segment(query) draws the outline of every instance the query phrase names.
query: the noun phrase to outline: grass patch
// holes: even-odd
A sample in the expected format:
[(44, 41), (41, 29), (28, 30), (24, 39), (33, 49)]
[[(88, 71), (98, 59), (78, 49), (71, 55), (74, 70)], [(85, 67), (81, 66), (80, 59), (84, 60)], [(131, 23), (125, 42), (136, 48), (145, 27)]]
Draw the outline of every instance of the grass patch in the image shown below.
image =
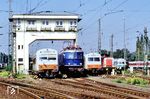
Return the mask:
[(19, 79), (24, 79), (28, 76), (24, 74), (17, 74), (13, 76), (16, 78)]
[(112, 81), (119, 83), (122, 83), (122, 80), (120, 79), (116, 79)]
[(134, 85), (140, 86), (144, 86), (148, 85), (149, 81), (138, 77), (130, 77), (126, 78), (121, 78), (114, 80), (115, 82), (120, 83), (124, 83)]
[(10, 74), (10, 72), (6, 71), (1, 71), (0, 73), (0, 77), (5, 77), (5, 78), (9, 76)]
[(12, 74), (11, 72), (7, 71), (0, 71), (0, 77), (7, 78), (11, 77), (19, 79), (23, 79), (27, 78), (27, 75), (25, 74)]

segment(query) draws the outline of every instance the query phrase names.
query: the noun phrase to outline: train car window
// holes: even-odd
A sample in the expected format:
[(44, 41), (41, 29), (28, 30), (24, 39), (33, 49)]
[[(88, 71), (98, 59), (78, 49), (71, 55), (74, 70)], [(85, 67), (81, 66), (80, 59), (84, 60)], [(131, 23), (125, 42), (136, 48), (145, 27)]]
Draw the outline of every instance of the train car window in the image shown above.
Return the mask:
[(74, 59), (74, 53), (69, 52), (65, 54), (65, 58), (68, 59)]
[(77, 59), (83, 59), (83, 53), (77, 53)]
[(116, 61), (113, 63), (116, 65), (119, 63)]
[(41, 60), (47, 60), (47, 57), (40, 57)]
[(83, 53), (77, 52), (78, 53), (74, 53), (74, 59), (83, 59)]
[(50, 57), (52, 58), (48, 57), (48, 60), (56, 60), (56, 58), (55, 58)]
[(88, 61), (93, 61), (93, 58), (88, 58)]
[(98, 58), (94, 58), (94, 61), (100, 61), (100, 59)]

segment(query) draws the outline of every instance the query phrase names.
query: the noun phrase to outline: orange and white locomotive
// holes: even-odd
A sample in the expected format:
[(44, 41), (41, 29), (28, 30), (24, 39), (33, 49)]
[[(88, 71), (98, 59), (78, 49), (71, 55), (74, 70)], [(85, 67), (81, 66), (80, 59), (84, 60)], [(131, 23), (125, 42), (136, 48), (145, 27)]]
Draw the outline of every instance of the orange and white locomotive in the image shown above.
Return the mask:
[(87, 70), (88, 74), (97, 74), (100, 69), (102, 68), (101, 59), (101, 55), (98, 53), (88, 53), (90, 54), (86, 54), (84, 57), (84, 68)]
[(39, 76), (46, 77), (48, 77), (55, 76), (55, 75), (58, 70), (58, 54), (56, 50), (52, 49), (41, 49), (37, 51), (34, 58), (33, 71), (34, 71), (38, 72)]

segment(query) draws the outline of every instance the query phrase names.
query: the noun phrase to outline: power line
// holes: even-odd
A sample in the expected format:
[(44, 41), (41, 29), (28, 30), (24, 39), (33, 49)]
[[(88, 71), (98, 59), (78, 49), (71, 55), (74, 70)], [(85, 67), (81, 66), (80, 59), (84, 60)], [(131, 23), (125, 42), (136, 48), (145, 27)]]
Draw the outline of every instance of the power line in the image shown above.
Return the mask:
[(126, 3), (128, 0), (125, 0), (122, 2), (114, 8), (113, 7), (112, 11), (118, 8), (122, 5)]
[(46, 0), (44, 3), (44, 0), (40, 0), (35, 7), (30, 10), (29, 13), (31, 13), (39, 7), (41, 7), (46, 4), (47, 4), (48, 1), (50, 1), (50, 0)]
[(106, 16), (113, 13), (123, 12), (123, 10), (118, 10), (118, 11), (106, 13), (101, 17), (97, 19), (93, 22), (91, 24), (87, 25), (87, 28), (83, 29), (82, 32), (83, 32), (88, 29), (89, 29), (89, 27), (95, 23), (100, 19), (102, 19)]
[(40, 5), (43, 1), (44, 0), (40, 0), (35, 7), (30, 10), (29, 13), (31, 13), (40, 6)]
[(87, 13), (93, 12), (98, 10), (96, 9), (101, 9), (112, 1), (113, 0), (109, 0), (107, 1), (105, 0), (104, 4), (94, 8), (95, 9), (88, 10)]
[(46, 1), (42, 3), (41, 3), (40, 7), (41, 7), (48, 3), (50, 0), (48, 0)]
[[(116, 9), (119, 8), (121, 5), (125, 4), (128, 0), (125, 0), (115, 7), (115, 8), (113, 8), (113, 10), (111, 10), (112, 11), (104, 14), (104, 16), (101, 17), (101, 18), (111, 13), (117, 13), (119, 11), (123, 12), (123, 10), (114, 11)], [(107, 1), (105, 0), (105, 3), (102, 5), (101, 10), (103, 7), (106, 6), (108, 3), (110, 3), (112, 0)], [(89, 27), (94, 24), (93, 23), (95, 23), (96, 21), (93, 22), (92, 24), (88, 25), (88, 27), (86, 29), (83, 29), (83, 31), (82, 32), (89, 28), (88, 27)], [(93, 10), (93, 11), (96, 10), (97, 8)], [(99, 8), (99, 7), (98, 8)], [(91, 10), (92, 11), (92, 10)], [(113, 11), (114, 11), (114, 12)]]
[(86, 2), (82, 3), (81, 0), (80, 1), (80, 3), (78, 7), (74, 10), (71, 12), (76, 12), (81, 8), (87, 4), (88, 0)]
[[(106, 2), (102, 5), (95, 8), (94, 8), (93, 12), (95, 9), (95, 11), (100, 7), (101, 7), (100, 10), (103, 10), (101, 9), (113, 0), (110, 0)], [(82, 29), (84, 30), (82, 32), (86, 30), (87, 28), (88, 30), (88, 27), (94, 24), (95, 23), (97, 23), (95, 22), (99, 19), (96, 20), (89, 25), (88, 24), (86, 29)], [(93, 18), (95, 14), (98, 14), (96, 13), (91, 17)], [(90, 11), (89, 9), (90, 12), (88, 13), (92, 12), (92, 10)], [(83, 22), (82, 19), (81, 21)], [(106, 1), (107, 0), (105, 0), (105, 1)], [(88, 12), (88, 11), (87, 10), (87, 12)], [(90, 17), (90, 19), (91, 19), (91, 18)]]

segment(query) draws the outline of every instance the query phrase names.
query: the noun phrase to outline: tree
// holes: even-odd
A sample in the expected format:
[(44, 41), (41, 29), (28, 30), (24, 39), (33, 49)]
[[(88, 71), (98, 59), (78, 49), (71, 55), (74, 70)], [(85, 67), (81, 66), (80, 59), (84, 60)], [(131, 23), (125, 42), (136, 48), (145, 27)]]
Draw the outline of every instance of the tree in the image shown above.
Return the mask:
[(124, 56), (124, 52), (122, 48), (122, 50), (118, 49), (117, 48), (116, 52), (113, 53), (113, 57), (116, 58), (123, 58)]
[(104, 49), (105, 50), (101, 50), (101, 55), (104, 56), (105, 55), (106, 56), (110, 56), (110, 55), (109, 51), (108, 51)]

